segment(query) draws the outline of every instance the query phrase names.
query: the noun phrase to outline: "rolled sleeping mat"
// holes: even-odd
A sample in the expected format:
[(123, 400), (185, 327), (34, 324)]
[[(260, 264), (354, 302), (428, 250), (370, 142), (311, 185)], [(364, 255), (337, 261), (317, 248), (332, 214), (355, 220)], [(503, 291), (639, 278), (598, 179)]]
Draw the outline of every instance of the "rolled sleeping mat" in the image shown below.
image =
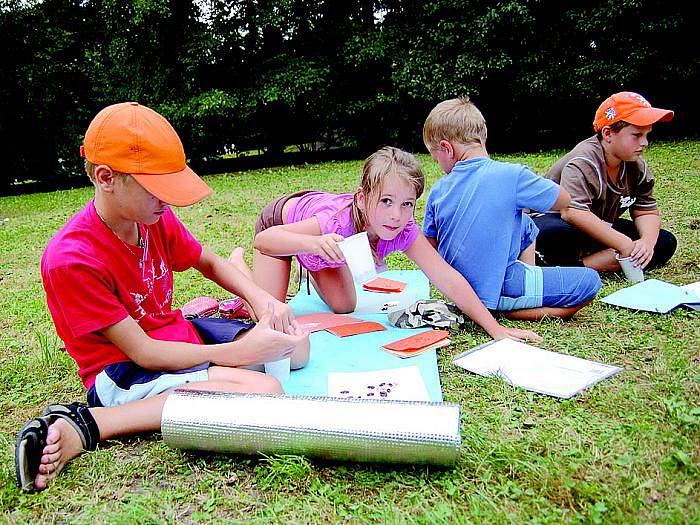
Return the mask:
[(164, 405), (162, 416), (162, 436), (166, 444), (176, 448), (246, 454), (294, 454), (333, 460), (387, 463), (411, 463), (453, 466), (457, 460), (461, 449), (460, 410), (458, 404), (446, 403), (332, 398), (229, 393), (178, 389), (169, 395)]

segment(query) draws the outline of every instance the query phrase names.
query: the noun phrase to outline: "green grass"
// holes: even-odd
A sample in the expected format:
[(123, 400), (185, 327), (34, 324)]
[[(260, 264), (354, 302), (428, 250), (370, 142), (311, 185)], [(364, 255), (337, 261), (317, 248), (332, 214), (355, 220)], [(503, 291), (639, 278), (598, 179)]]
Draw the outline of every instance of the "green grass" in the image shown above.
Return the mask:
[[(0, 198), (0, 393), (0, 523), (177, 523), (268, 522), (293, 523), (344, 521), (386, 523), (699, 523), (700, 425), (699, 314), (682, 308), (663, 316), (616, 309), (596, 301), (569, 322), (546, 320), (532, 327), (545, 337), (544, 347), (625, 367), (625, 371), (566, 402), (510, 387), (501, 381), (474, 376), (449, 364), (452, 356), (488, 339), (484, 332), (472, 325), (455, 336), (456, 343), (439, 354), (444, 397), (462, 407), (463, 454), (454, 470), (414, 466), (400, 467), (323, 462), (296, 456), (250, 457), (190, 453), (167, 448), (157, 435), (111, 441), (72, 462), (50, 489), (38, 495), (22, 495), (14, 484), (14, 437), (21, 424), (51, 401), (85, 399), (74, 365), (55, 335), (40, 283), (39, 258), (50, 236), (90, 198), (88, 189)], [(351, 192), (356, 186), (362, 164), (361, 160), (210, 176), (206, 180), (215, 190), (214, 197), (177, 213), (200, 240), (223, 256), (238, 244), (251, 250), (254, 221), (260, 209), (272, 197), (304, 188)], [(664, 225), (679, 237), (679, 249), (670, 264), (652, 276), (679, 284), (700, 280), (700, 142), (678, 142), (652, 146), (646, 156), (655, 172)], [(190, 271), (176, 276), (176, 305), (201, 294), (222, 295), (200, 276)], [(499, 157), (524, 163), (543, 174), (561, 151)], [(602, 297), (626, 285), (619, 276), (605, 275)], [(430, 187), (440, 174), (437, 164), (423, 156)], [(391, 256), (390, 267), (410, 267), (404, 256)], [(416, 213), (422, 219), (424, 197)]]

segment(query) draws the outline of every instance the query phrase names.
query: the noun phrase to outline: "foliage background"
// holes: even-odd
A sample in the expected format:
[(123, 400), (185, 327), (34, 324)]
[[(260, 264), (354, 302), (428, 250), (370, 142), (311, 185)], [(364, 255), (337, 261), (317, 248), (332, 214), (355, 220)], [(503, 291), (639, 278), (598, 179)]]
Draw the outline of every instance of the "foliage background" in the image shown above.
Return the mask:
[(301, 151), (342, 147), (365, 153), (387, 143), (420, 152), (422, 121), (438, 100), (469, 93), (483, 112), (490, 127), (490, 146), (503, 152), (568, 146), (591, 133), (592, 115), (603, 97), (622, 89), (642, 92), (657, 106), (677, 110), (674, 123), (657, 128), (662, 137), (696, 135), (697, 129), (698, 54), (689, 3), (672, 0), (614, 0), (574, 3), (545, 0), (464, 1), (368, 0), (0, 0), (0, 49), (4, 50), (0, 75), (0, 150), (6, 166), (0, 179), (0, 192), (16, 181), (39, 180), (51, 184), (80, 173), (77, 150), (88, 122), (101, 107), (117, 102), (134, 99), (163, 113), (179, 132), (192, 161), (215, 158), (231, 152), (258, 149), (277, 159), (288, 146), (297, 146)]

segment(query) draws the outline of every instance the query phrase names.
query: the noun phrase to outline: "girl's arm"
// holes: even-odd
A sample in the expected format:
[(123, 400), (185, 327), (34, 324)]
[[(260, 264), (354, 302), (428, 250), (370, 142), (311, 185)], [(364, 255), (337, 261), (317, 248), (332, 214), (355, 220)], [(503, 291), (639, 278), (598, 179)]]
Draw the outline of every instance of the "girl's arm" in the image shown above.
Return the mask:
[(300, 253), (312, 253), (330, 261), (339, 263), (344, 261), (343, 255), (337, 243), (343, 240), (342, 236), (334, 233), (326, 234), (321, 234), (320, 226), (317, 218), (313, 217), (302, 221), (271, 227), (257, 234), (254, 239), (254, 248), (267, 255), (276, 256), (288, 256)]
[(506, 337), (520, 341), (527, 340), (542, 341), (541, 337), (531, 331), (505, 327), (499, 324), (482, 303), (466, 279), (458, 272), (443, 260), (437, 251), (430, 244), (421, 232), (405, 254), (419, 266), (434, 285), (476, 323), (482, 327), (492, 338), (497, 339)]

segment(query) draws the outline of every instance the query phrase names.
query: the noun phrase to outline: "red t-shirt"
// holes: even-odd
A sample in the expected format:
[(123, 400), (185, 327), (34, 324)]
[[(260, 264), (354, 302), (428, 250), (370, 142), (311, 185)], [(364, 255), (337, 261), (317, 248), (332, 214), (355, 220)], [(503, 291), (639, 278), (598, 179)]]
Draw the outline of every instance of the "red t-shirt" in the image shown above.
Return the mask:
[(202, 247), (169, 208), (156, 224), (148, 226), (140, 225), (144, 248), (125, 244), (109, 230), (96, 213), (92, 200), (52, 237), (42, 257), (41, 272), (49, 309), (59, 336), (64, 342), (68, 352), (78, 365), (81, 379), (88, 390), (94, 383), (95, 376), (109, 364), (131, 360), (99, 331), (114, 324), (130, 315), (152, 339), (196, 343), (203, 343), (191, 323), (184, 319), (180, 310), (171, 310), (173, 287), (173, 271), (183, 271), (195, 265), (201, 256)]

